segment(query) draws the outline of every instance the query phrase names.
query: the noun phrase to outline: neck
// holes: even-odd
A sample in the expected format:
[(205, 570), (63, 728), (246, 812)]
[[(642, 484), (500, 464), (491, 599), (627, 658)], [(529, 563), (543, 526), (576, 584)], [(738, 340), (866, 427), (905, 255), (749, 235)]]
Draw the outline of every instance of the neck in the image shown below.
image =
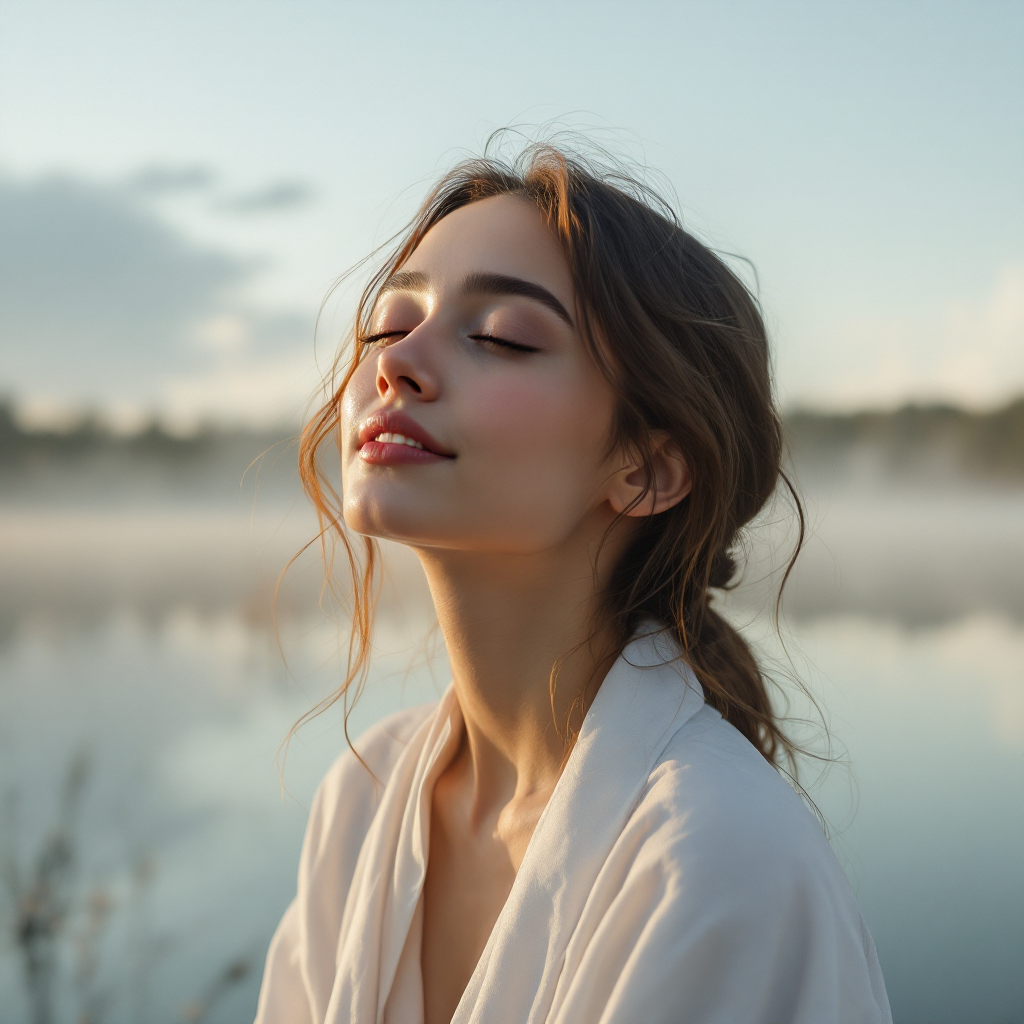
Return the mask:
[[(579, 698), (593, 694), (618, 652), (610, 628), (595, 624), (601, 571), (622, 545), (607, 543), (596, 572), (592, 553), (598, 545), (587, 540), (535, 555), (497, 555), (432, 548), (418, 549), (448, 650), (456, 695), (464, 717), (466, 752), (471, 763), (475, 803), (484, 808), (552, 789), (564, 762), (570, 713), (576, 728), (580, 725)], [(552, 692), (552, 671), (557, 667), (556, 684)]]

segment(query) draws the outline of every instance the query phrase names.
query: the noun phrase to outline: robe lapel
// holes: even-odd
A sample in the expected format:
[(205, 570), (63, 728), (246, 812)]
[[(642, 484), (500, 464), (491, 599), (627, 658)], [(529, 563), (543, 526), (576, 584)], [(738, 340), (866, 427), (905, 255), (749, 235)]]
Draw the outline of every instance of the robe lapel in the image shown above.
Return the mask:
[(537, 826), (511, 892), (455, 1014), (452, 1024), (488, 1024), (495, 1021), (537, 1024), (547, 1019), (568, 945), (598, 873), (635, 806), (657, 760), (674, 733), (704, 705), (701, 689), (691, 672), (678, 660), (678, 650), (665, 635), (650, 633), (631, 642), (609, 672), (587, 714), (577, 743)]
[(430, 800), (434, 778), (450, 761), (461, 734), (461, 718), (453, 690), (449, 688), (436, 711), (418, 731), (393, 770), (359, 856), (341, 926), (334, 986), (325, 1019), (328, 1024), (379, 1024), (423, 886), (429, 845)]

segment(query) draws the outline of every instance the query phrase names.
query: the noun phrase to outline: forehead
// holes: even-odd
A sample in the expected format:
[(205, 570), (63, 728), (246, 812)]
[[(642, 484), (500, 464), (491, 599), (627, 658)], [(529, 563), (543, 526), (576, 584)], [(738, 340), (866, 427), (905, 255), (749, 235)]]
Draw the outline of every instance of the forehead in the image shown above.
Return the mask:
[(402, 270), (424, 273), (434, 286), (461, 281), (472, 273), (493, 273), (535, 282), (552, 291), (569, 310), (574, 306), (572, 277), (558, 238), (533, 203), (516, 196), (498, 196), (479, 201), (457, 209), (432, 227), (403, 266)]

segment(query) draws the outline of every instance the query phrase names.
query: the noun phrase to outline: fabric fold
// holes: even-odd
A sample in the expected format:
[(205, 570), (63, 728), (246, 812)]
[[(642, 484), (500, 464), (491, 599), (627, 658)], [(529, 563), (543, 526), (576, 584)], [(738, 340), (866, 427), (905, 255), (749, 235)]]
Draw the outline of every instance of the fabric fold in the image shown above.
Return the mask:
[[(877, 956), (844, 873), (813, 817), (787, 783), (753, 746), (704, 701), (700, 686), (667, 633), (649, 628), (628, 645), (601, 684), (563, 771), (534, 831), (512, 888), (452, 1019), (458, 1024), (714, 1024), (892, 1024)], [(465, 727), (452, 686), (435, 709), (411, 709), (376, 726), (356, 743), (380, 766), (381, 793), (354, 756), (346, 753), (328, 774), (314, 803), (296, 896), (271, 945), (256, 1024), (422, 1024), (422, 889), (426, 877), (433, 787), (457, 751)]]
[(429, 847), (430, 801), (435, 777), (449, 762), (461, 735), (461, 715), (453, 691), (449, 688), (433, 716), (423, 726), (392, 771), (371, 829), (363, 842), (341, 926), (337, 958), (337, 973), (326, 1020), (380, 1022), (423, 886)]
[[(699, 684), (660, 632), (634, 638), (614, 665), (598, 691), (567, 764), (538, 823), (511, 892), (453, 1018), (452, 1024), (479, 1024), (488, 1018), (487, 1008), (500, 1003), (509, 1020), (536, 1022), (545, 1020), (555, 992), (565, 951), (599, 872), (635, 806), (653, 768), (671, 737), (705, 704)], [(516, 984), (512, 991), (504, 982), (505, 964), (515, 961)]]

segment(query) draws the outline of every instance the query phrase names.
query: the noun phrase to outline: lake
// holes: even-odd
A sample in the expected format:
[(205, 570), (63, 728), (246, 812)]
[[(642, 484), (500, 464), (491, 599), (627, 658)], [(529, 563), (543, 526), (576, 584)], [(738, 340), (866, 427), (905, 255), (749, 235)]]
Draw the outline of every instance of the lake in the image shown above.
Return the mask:
[[(0, 947), (0, 1021), (30, 1021), (32, 1004), (56, 1022), (242, 1022), (252, 1018), (267, 941), (291, 894), (307, 808), (319, 777), (346, 746), (339, 709), (331, 709), (298, 731), (285, 757), (280, 746), (295, 720), (332, 690), (344, 641), (343, 612), (319, 600), (320, 569), (314, 552), (302, 557), (286, 579), (274, 617), (270, 597), (279, 569), (310, 535), (311, 517), (284, 487), (263, 496), (114, 499), (100, 492), (73, 501), (9, 494), (0, 503), (0, 845), (4, 934)], [(751, 547), (746, 584), (726, 601), (728, 614), (756, 641), (799, 717), (808, 708), (789, 678), (800, 678), (826, 711), (831, 763), (806, 761), (801, 776), (820, 809), (875, 937), (898, 1024), (1012, 1024), (1024, 1016), (1024, 490), (816, 481), (807, 490), (813, 532), (785, 608), (784, 648), (773, 634), (765, 612), (765, 578), (779, 560), (769, 552), (789, 534), (777, 515), (768, 517)], [(407, 555), (391, 553), (371, 678), (350, 719), (353, 734), (392, 710), (434, 698), (448, 682), (423, 582)], [(822, 728), (803, 728), (799, 735), (826, 751)]]

